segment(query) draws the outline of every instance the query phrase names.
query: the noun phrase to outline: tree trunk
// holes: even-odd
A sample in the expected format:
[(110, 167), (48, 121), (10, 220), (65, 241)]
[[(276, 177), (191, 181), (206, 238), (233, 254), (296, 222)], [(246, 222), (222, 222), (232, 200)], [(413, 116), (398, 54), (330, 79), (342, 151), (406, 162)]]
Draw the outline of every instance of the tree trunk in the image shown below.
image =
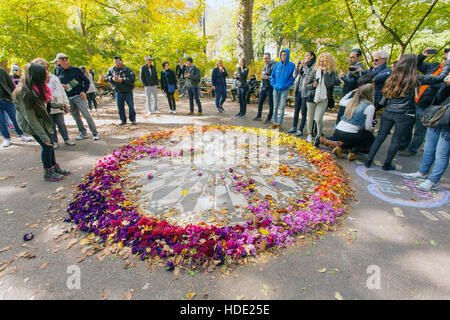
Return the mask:
[(252, 31), (252, 16), (254, 0), (237, 0), (238, 13), (237, 14), (237, 29), (236, 33), (237, 39), (237, 52), (239, 58), (244, 58), (246, 64), (250, 65), (254, 58), (253, 50)]
[(284, 37), (279, 38), (281, 39), (276, 40), (277, 49), (276, 50), (276, 56), (277, 58), (280, 54), (281, 48), (283, 44), (284, 38)]

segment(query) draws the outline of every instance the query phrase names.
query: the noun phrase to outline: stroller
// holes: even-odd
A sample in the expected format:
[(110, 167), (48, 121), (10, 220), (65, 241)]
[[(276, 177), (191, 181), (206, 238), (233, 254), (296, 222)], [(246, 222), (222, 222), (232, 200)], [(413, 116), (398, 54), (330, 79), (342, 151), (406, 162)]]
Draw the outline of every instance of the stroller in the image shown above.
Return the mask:
[(114, 99), (115, 96), (112, 87), (109, 85), (105, 85), (95, 84), (97, 95), (100, 99), (104, 99), (102, 98), (106, 97), (110, 99)]

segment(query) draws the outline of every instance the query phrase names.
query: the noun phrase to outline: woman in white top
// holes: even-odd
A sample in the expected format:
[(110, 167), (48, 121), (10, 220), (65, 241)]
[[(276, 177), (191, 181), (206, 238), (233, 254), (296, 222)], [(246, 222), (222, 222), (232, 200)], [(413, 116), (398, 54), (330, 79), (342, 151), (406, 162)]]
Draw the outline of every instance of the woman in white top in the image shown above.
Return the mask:
[(92, 110), (92, 103), (94, 106), (95, 110), (97, 110), (96, 91), (95, 85), (93, 79), (92, 74), (89, 72), (87, 70), (84, 66), (81, 66), (80, 68), (88, 79), (89, 79), (90, 83), (90, 85), (88, 91), (86, 92), (88, 104), (89, 109)]
[(50, 135), (55, 149), (58, 148), (58, 138), (56, 128), (57, 126), (59, 132), (63, 138), (66, 145), (72, 146), (76, 145), (69, 138), (67, 128), (65, 124), (64, 117), (64, 113), (69, 112), (70, 108), (70, 103), (65, 90), (62, 86), (58, 77), (49, 71), (50, 66), (49, 62), (44, 59), (40, 58), (36, 58), (31, 62), (45, 66), (50, 75), (49, 74), (50, 81), (49, 79), (48, 85), (51, 90), (52, 96), (49, 102), (50, 107), (47, 110), (52, 120), (54, 133)]
[(341, 102), (341, 104), (346, 107), (344, 115), (341, 120), (337, 125), (335, 131), (335, 137), (343, 144), (333, 149), (332, 153), (341, 158), (342, 156), (343, 149), (351, 149), (348, 155), (347, 159), (351, 161), (357, 159), (358, 152), (366, 148), (373, 143), (374, 139), (372, 132), (374, 128), (373, 123), (375, 111), (374, 101), (373, 98), (374, 88), (373, 84), (365, 84), (358, 88), (354, 93), (353, 98), (349, 99), (349, 93)]

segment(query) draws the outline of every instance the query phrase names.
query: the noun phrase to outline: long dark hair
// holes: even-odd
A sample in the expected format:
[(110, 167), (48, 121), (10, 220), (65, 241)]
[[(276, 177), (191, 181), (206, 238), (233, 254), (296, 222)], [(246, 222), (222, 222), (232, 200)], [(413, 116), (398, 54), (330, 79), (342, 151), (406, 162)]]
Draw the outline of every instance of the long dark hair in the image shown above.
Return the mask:
[(418, 60), (416, 55), (412, 54), (404, 54), (398, 61), (395, 68), (390, 77), (386, 81), (382, 93), (387, 98), (398, 98), (406, 96), (410, 92), (414, 90), (417, 84), (417, 68)]
[(309, 60), (307, 64), (310, 68), (313, 64), (315, 64), (317, 59), (316, 55), (313, 51), (309, 50), (306, 52), (309, 53), (312, 57), (310, 61)]
[[(47, 76), (47, 71), (46, 67), (40, 64), (34, 63), (28, 63), (24, 69), (24, 74), (22, 78), (18, 87), (14, 90), (13, 95), (14, 100), (22, 100), (28, 108), (39, 110), (45, 109), (46, 103), (46, 95), (45, 97), (46, 88), (45, 84)], [(35, 85), (40, 93), (38, 93), (34, 88)]]

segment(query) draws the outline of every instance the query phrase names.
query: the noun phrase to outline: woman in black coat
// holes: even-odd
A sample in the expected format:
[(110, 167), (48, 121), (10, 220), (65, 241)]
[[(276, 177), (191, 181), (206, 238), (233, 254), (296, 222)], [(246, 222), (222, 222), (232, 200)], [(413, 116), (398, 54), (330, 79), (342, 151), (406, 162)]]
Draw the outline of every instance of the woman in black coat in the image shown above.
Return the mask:
[(394, 126), (394, 131), (383, 167), (381, 168), (386, 171), (397, 169), (392, 165), (392, 161), (398, 151), (402, 137), (408, 132), (414, 123), (416, 107), (415, 100), (415, 95), (416, 89), (423, 85), (432, 85), (442, 82), (441, 78), (431, 75), (421, 75), (417, 74), (418, 58), (413, 54), (405, 54), (399, 60), (391, 76), (387, 79), (382, 91), (383, 95), (386, 99), (386, 103), (383, 112), (377, 137), (371, 147), (365, 166), (369, 168), (371, 165), (377, 152), (391, 131)]
[(174, 114), (176, 114), (176, 104), (174, 96), (174, 94), (177, 88), (177, 82), (176, 75), (174, 71), (170, 69), (169, 62), (165, 61), (162, 65), (163, 67), (163, 71), (161, 71), (161, 88), (165, 93), (168, 99), (169, 106), (170, 108), (169, 113)]

